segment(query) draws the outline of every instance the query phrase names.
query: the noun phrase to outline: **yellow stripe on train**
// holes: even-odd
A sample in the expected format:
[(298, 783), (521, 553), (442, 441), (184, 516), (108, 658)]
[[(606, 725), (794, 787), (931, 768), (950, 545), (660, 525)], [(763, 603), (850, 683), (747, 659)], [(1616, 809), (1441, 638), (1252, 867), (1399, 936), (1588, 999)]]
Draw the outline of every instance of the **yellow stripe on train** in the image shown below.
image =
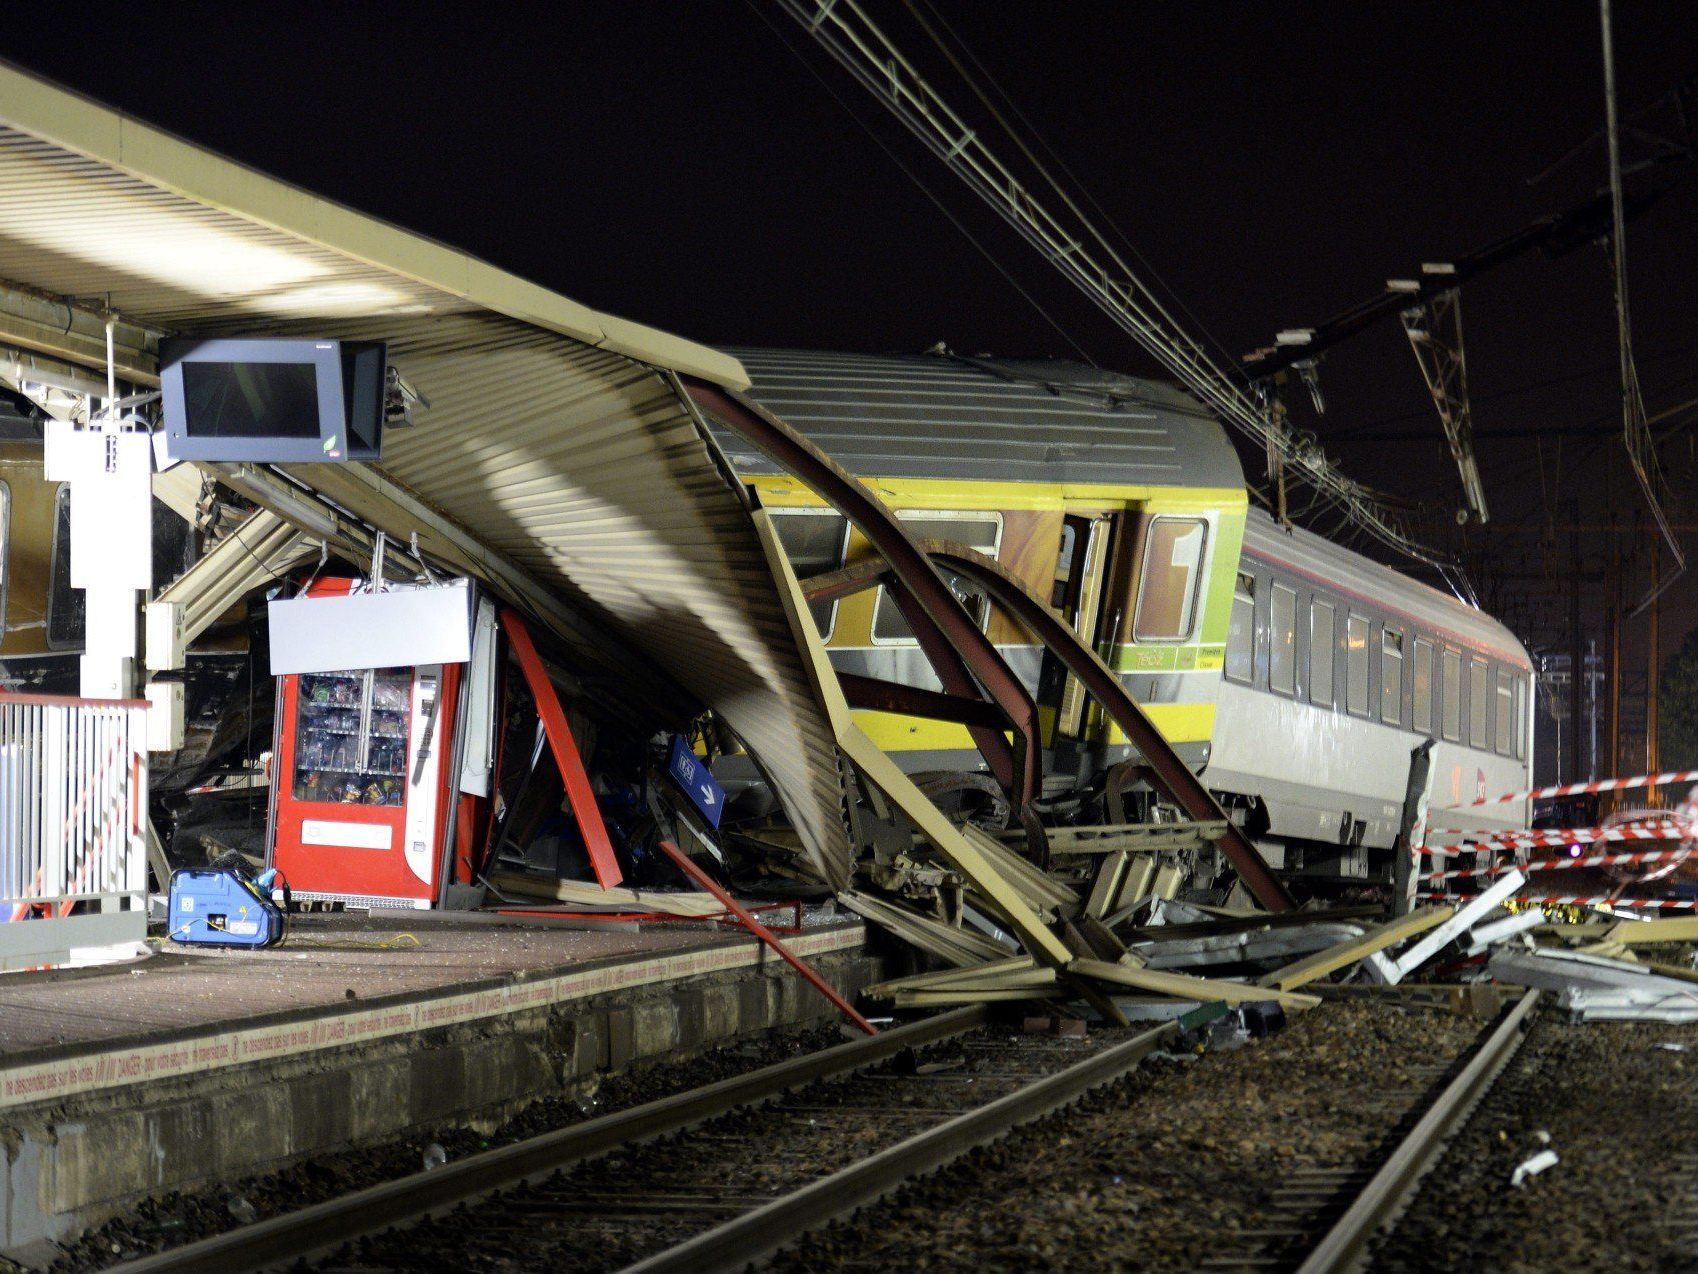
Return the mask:
[[(882, 749), (890, 752), (976, 750), (967, 729), (962, 725), (870, 710), (857, 710), (853, 715), (858, 725)], [(1212, 703), (1163, 703), (1144, 705), (1146, 713), (1169, 741), (1176, 744), (1208, 741), (1212, 736), (1216, 706)], [(1106, 743), (1123, 746), (1128, 740), (1118, 728), (1110, 727)]]

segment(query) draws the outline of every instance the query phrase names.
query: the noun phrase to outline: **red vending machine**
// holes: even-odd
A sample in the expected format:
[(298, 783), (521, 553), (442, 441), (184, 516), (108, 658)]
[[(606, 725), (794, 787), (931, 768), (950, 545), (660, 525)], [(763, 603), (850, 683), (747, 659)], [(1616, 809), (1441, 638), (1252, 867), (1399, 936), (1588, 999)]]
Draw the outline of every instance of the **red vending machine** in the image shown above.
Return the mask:
[(342, 902), (361, 907), (432, 907), (442, 895), (446, 834), (455, 805), (451, 770), (462, 664), (291, 674), (279, 678), (272, 862), (290, 882), (297, 898)]

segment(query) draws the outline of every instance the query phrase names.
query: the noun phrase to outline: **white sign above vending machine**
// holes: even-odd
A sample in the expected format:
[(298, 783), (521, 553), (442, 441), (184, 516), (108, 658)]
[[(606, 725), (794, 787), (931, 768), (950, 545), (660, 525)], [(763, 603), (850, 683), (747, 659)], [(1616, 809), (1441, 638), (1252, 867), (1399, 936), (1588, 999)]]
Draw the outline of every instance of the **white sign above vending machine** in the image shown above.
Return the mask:
[(469, 580), (459, 580), (439, 585), (392, 585), (382, 591), (273, 600), (268, 607), (271, 675), (335, 672), (356, 669), (468, 662), (471, 654), (471, 590)]

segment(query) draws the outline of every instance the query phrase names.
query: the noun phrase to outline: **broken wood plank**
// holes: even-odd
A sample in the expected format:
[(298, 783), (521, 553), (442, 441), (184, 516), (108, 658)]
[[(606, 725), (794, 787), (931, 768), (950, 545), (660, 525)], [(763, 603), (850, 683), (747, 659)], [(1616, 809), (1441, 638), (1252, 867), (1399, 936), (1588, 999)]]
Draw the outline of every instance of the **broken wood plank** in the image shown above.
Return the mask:
[(1051, 908), (1069, 910), (1077, 909), (1080, 900), (1074, 891), (973, 824), (967, 824), (961, 828), (963, 834), (991, 863), (1002, 876), (1019, 891), (1035, 909)]
[[(901, 990), (937, 989), (946, 987), (988, 982), (1033, 971), (1037, 968), (1030, 955), (1020, 955), (966, 967), (924, 972), (888, 980), (867, 988), (867, 994), (887, 998), (889, 993)], [(1047, 966), (1044, 972), (1053, 973)]]
[(1317, 997), (1248, 984), (1190, 976), (1086, 959), (1076, 959), (1069, 968), (1070, 973), (1136, 989), (1204, 1003), (1220, 1001), (1235, 1003), (1273, 1000), (1288, 1008), (1310, 1008), (1319, 1004)]
[(721, 914), (726, 910), (719, 901), (708, 894), (699, 892), (669, 892), (616, 887), (604, 889), (595, 883), (563, 879), (554, 879), (507, 871), (491, 873), (490, 883), (498, 892), (536, 898), (543, 898), (585, 906), (613, 907), (622, 910), (644, 910), (680, 916), (696, 917)]
[(1113, 824), (1046, 828), (1052, 853), (1073, 855), (1112, 853), (1124, 850), (1138, 852), (1172, 851), (1199, 848), (1218, 840), (1225, 834), (1227, 824), (1224, 820), (1144, 824)]
[(1010, 993), (1014, 997), (1056, 992), (1058, 980), (1057, 970), (1045, 967), (1009, 974), (993, 979), (921, 986), (869, 987), (865, 994), (879, 999), (896, 1001), (914, 994), (930, 994), (981, 997), (986, 993)]
[(1111, 855), (1102, 862), (1085, 906), (1085, 914), (1100, 920), (1136, 902), (1148, 894), (1157, 869), (1157, 860), (1154, 854), (1122, 850)]
[[(1698, 941), (1698, 916), (1688, 916), (1641, 920), (1622, 920), (1608, 930), (1604, 940), (1622, 943), (1629, 946), (1649, 944)], [(1625, 900), (1617, 905), (1627, 906), (1631, 904)]]
[(962, 967), (975, 966), (1009, 956), (1010, 952), (990, 938), (859, 891), (845, 891), (836, 896), (843, 904), (864, 918), (889, 930), (904, 940), (949, 964)]
[(908, 991), (897, 993), (891, 1000), (895, 1008), (941, 1007), (980, 1003), (1032, 1001), (1058, 998), (1058, 993), (1053, 986), (1047, 989), (1021, 990), (973, 988)]
[[(1425, 935), (1419, 942), (1392, 961), (1386, 961), (1379, 974), (1394, 982), (1400, 981), (1429, 960), (1455, 938), (1472, 927), (1525, 885), (1526, 877), (1519, 869), (1512, 869)], [(1376, 961), (1370, 964), (1370, 975), (1381, 962)]]
[(1258, 978), (1258, 985), (1289, 990), (1325, 976), (1399, 942), (1431, 929), (1446, 920), (1455, 910), (1447, 904), (1420, 908), (1406, 915), (1367, 930), (1358, 937), (1346, 940)]

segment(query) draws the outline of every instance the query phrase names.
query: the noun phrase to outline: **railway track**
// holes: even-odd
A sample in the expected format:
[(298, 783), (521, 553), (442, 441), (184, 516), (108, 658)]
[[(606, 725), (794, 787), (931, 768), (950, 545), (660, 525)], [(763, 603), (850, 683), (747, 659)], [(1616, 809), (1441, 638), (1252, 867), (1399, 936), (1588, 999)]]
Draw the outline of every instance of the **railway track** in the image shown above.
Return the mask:
[(1201, 1264), (1208, 1270), (1296, 1270), (1304, 1274), (1331, 1274), (1361, 1268), (1371, 1242), (1397, 1220), (1422, 1178), (1519, 1049), (1539, 997), (1532, 990), (1508, 1008), (1483, 1032), (1479, 1046), (1455, 1064), (1419, 1064), (1407, 1068), (1404, 1082), (1374, 1091), (1366, 1104), (1351, 1108), (1352, 1117), (1382, 1117), (1393, 1131), (1381, 1153), (1365, 1161), (1342, 1164), (1317, 1164), (1295, 1168), (1272, 1190), (1264, 1218), (1257, 1226), (1237, 1231), (1220, 1252)]
[(1013, 1035), (988, 1028), (983, 1008), (950, 1012), (699, 1089), (501, 1148), (120, 1266), (123, 1271), (224, 1271), (289, 1266), (305, 1260), (338, 1271), (439, 1267), (445, 1249), (464, 1267), (515, 1268), (568, 1261), (572, 1267), (699, 1271), (736, 1265), (773, 1251), (788, 1240), (1122, 1076), (1180, 1030), (1176, 1021), (1142, 1032), (1106, 1032), (1077, 1039)]
[(1541, 994), (1531, 989), (1506, 1010), (1486, 1034), (1482, 1042), (1352, 1198), (1298, 1267), (1303, 1274), (1326, 1274), (1358, 1268), (1374, 1238), (1396, 1220), (1413, 1195), (1422, 1177), (1437, 1161), (1448, 1141), (1464, 1123), (1516, 1054), (1525, 1038)]
[[(446, 1251), (464, 1268), (494, 1269), (544, 1266), (690, 1272), (738, 1268), (1122, 1076), (1179, 1032), (1179, 1024), (1072, 1040), (1018, 1036), (988, 1028), (983, 1008), (952, 1012), (466, 1159), (118, 1267), (127, 1271), (226, 1271), (310, 1264), (351, 1274), (380, 1270), (438, 1268)], [(1274, 1187), (1255, 1227), (1237, 1231), (1203, 1266), (1215, 1269), (1296, 1269), (1308, 1274), (1357, 1268), (1374, 1238), (1394, 1222), (1426, 1171), (1515, 1054), (1538, 1002), (1531, 991), (1486, 1029), (1479, 1044), (1456, 1064), (1415, 1065), (1353, 1117), (1382, 1110), (1393, 1135), (1370, 1162), (1297, 1166)]]
[[(776, 1269), (891, 1268), (900, 1260), (936, 1269), (1009, 1268), (1276, 1270), (1314, 1272), (1361, 1268), (1374, 1239), (1389, 1232), (1427, 1172), (1518, 1052), (1539, 1001), (1530, 992), (1485, 1026), (1464, 1032), (1456, 1019), (1434, 1014), (1406, 1015), (1384, 1006), (1352, 1005), (1348, 1027), (1336, 1019), (1324, 1054), (1314, 1019), (1253, 1050), (1217, 1056), (1153, 1080), (1123, 1104), (1048, 1121), (864, 1212), (847, 1226), (802, 1237), (775, 1261)], [(1356, 1045), (1372, 1064), (1343, 1069), (1336, 1050)], [(923, 1228), (929, 1215), (940, 1219), (936, 1242)], [(1318, 1077), (1302, 1073), (1311, 1057), (1321, 1069)], [(1163, 1136), (1174, 1120), (1185, 1121), (1172, 1136)]]

